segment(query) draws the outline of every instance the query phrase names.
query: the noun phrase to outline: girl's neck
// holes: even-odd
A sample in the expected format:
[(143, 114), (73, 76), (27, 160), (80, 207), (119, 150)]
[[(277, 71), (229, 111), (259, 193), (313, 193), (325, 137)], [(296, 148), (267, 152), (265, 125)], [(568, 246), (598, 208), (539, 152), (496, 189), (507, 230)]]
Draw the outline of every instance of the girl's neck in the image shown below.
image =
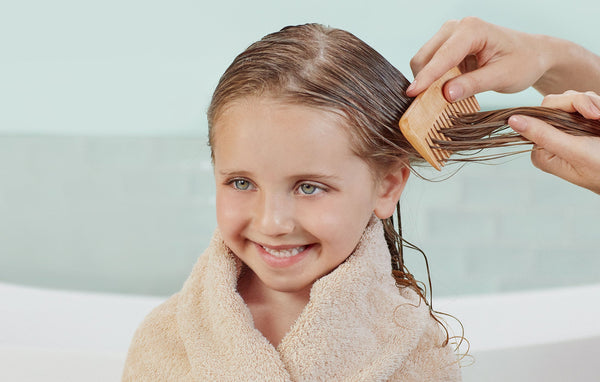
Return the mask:
[(300, 291), (289, 292), (279, 291), (271, 289), (260, 280), (251, 270), (246, 268), (242, 273), (238, 282), (238, 290), (249, 309), (253, 317), (255, 327), (270, 341), (276, 348), (299, 316), (308, 302), (310, 294), (310, 288)]

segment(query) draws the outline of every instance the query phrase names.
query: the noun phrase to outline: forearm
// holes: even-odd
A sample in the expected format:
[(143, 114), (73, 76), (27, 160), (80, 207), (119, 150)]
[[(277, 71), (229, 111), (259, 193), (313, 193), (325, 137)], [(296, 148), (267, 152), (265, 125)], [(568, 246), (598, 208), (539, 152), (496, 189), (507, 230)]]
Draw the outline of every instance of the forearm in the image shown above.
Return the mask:
[(547, 36), (538, 36), (543, 51), (547, 52), (547, 57), (543, 60), (548, 67), (540, 79), (534, 83), (533, 87), (544, 95), (551, 94), (560, 94), (567, 90), (588, 91), (593, 91), (600, 94), (600, 56), (599, 56), (572, 42), (565, 40)]

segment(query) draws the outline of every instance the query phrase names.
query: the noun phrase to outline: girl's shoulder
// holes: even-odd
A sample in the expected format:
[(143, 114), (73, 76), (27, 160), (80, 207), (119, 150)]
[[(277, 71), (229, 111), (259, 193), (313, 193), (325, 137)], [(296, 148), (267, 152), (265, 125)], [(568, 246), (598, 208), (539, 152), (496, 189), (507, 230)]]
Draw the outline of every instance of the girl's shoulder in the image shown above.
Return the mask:
[(150, 312), (144, 319), (136, 331), (134, 338), (154, 333), (159, 334), (169, 332), (172, 328), (174, 329), (176, 311), (179, 299), (179, 293), (176, 293), (159, 305), (150, 311)]
[(176, 316), (179, 294), (175, 294), (151, 311), (142, 322), (135, 333), (130, 346), (125, 364), (123, 375), (123, 381), (146, 380), (168, 380), (170, 375), (187, 375), (189, 368), (187, 362), (182, 363), (180, 358), (165, 356), (186, 353), (182, 343), (178, 340)]

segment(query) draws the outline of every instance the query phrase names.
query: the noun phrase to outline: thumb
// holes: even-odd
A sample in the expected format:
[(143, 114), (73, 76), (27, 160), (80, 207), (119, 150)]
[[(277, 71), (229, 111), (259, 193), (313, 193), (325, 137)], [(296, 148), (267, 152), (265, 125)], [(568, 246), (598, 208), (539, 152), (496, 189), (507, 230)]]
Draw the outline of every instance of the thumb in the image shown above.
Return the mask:
[(514, 115), (509, 118), (508, 123), (515, 131), (531, 141), (539, 147), (544, 149), (554, 155), (564, 158), (578, 158), (581, 152), (580, 141), (574, 136), (560, 131), (547, 123), (535, 118), (521, 115)]
[(585, 150), (581, 145), (580, 137), (576, 137), (558, 130), (541, 120), (529, 117), (517, 115), (512, 115), (508, 121), (510, 126), (516, 131), (531, 141), (536, 145), (537, 149), (532, 152), (531, 159), (533, 164), (541, 170), (560, 177), (576, 184), (580, 184), (576, 169), (584, 165), (586, 161), (582, 154)]
[(496, 67), (493, 63), (460, 75), (455, 78), (448, 81), (444, 87), (444, 95), (447, 100), (451, 102), (455, 102), (485, 91), (492, 90), (499, 90), (503, 87), (502, 78), (508, 78), (502, 74), (503, 70), (500, 66)]

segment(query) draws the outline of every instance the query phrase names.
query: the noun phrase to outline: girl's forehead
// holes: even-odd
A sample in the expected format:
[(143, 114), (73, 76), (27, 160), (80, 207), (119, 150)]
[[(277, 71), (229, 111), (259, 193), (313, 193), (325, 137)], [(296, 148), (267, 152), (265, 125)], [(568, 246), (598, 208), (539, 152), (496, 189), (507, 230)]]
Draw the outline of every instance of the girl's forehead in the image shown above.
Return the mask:
[[(237, 130), (254, 129), (258, 130), (261, 125), (269, 123), (279, 123), (280, 131), (294, 133), (290, 129), (308, 127), (318, 124), (322, 127), (335, 127), (338, 133), (348, 135), (349, 124), (347, 119), (342, 111), (324, 107), (312, 105), (295, 100), (288, 99), (288, 97), (268, 96), (251, 96), (235, 99), (222, 106), (211, 127), (211, 145), (224, 129), (233, 128)], [(318, 129), (313, 129), (313, 133), (319, 133)]]
[(241, 107), (264, 107), (272, 109), (303, 110), (307, 112), (318, 113), (331, 119), (339, 119), (338, 123), (343, 123), (345, 114), (342, 110), (331, 105), (329, 106), (307, 97), (302, 97), (292, 92), (281, 91), (281, 92), (270, 91), (265, 93), (255, 94), (234, 98), (228, 101), (221, 106), (219, 116), (226, 114), (232, 110)]
[(212, 143), (215, 160), (227, 159), (241, 150), (249, 157), (262, 157), (266, 160), (280, 158), (294, 155), (307, 162), (318, 159), (329, 160), (356, 157), (347, 128), (345, 120), (335, 113), (314, 107), (295, 104), (283, 103), (278, 100), (254, 98), (241, 101), (228, 107), (215, 122)]

